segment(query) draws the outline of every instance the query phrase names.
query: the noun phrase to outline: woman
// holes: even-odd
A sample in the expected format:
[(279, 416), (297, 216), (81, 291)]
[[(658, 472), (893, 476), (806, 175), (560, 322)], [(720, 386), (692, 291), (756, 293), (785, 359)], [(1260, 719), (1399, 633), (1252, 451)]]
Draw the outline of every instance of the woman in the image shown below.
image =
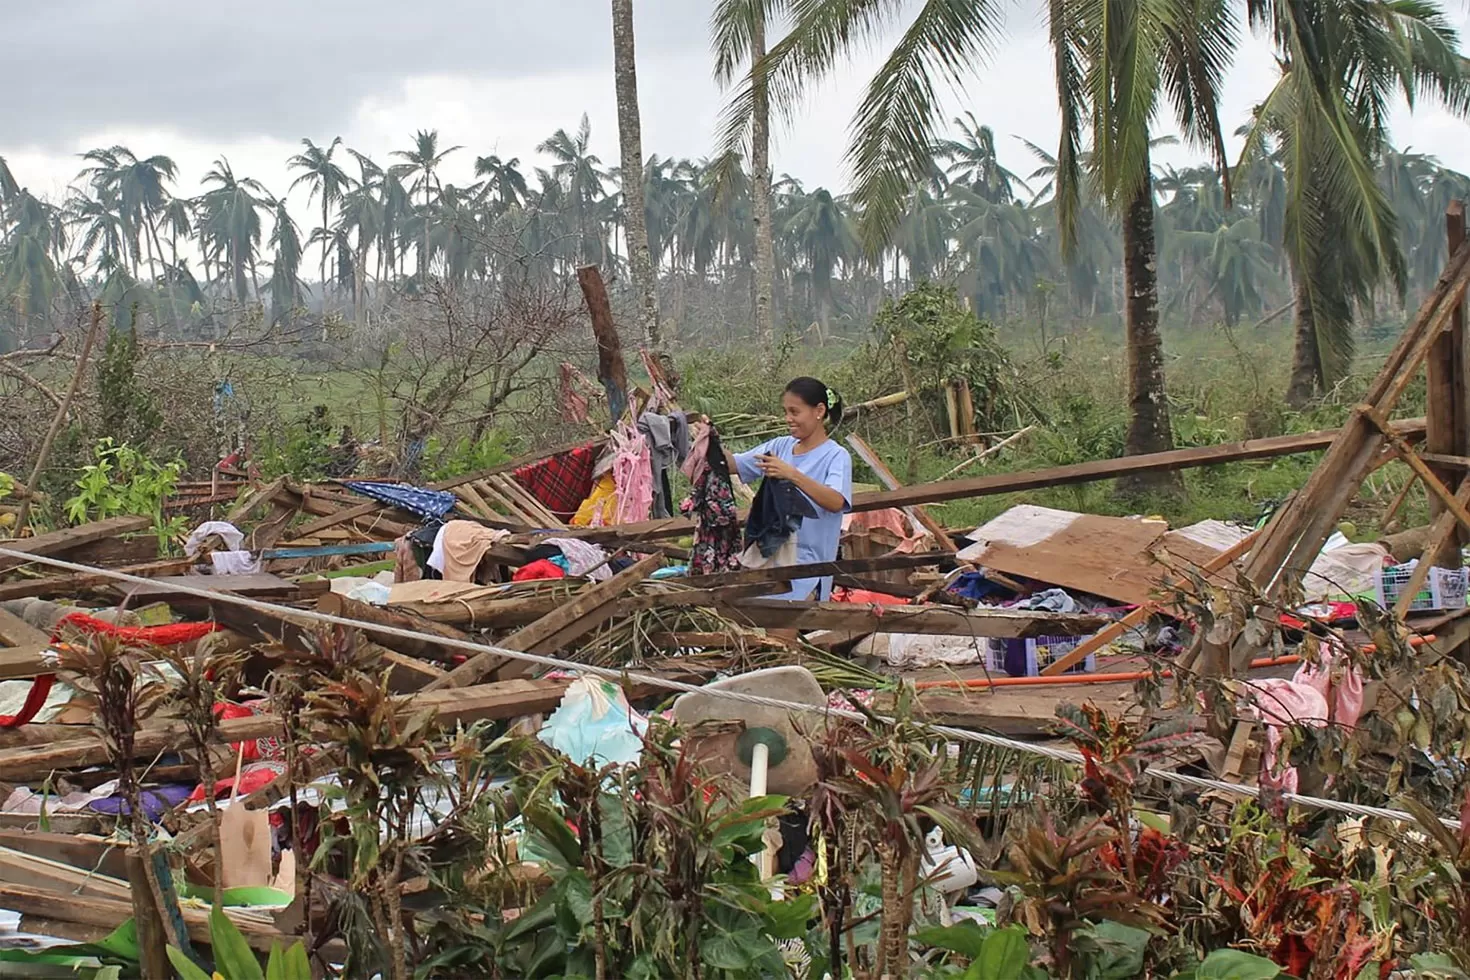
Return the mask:
[[(782, 404), (789, 435), (772, 439), (745, 453), (726, 454), (732, 473), (749, 486), (763, 477), (787, 480), (796, 486), (813, 504), (818, 516), (804, 518), (796, 535), (797, 564), (836, 561), (844, 514), (850, 510), (852, 494), (852, 461), (848, 452), (828, 436), (828, 428), (837, 426), (842, 418), (842, 401), (822, 382), (810, 377), (800, 377), (790, 382), (783, 391)], [(822, 601), (831, 597), (832, 577), (796, 579), (789, 591), (773, 598), (804, 600), (814, 596)]]

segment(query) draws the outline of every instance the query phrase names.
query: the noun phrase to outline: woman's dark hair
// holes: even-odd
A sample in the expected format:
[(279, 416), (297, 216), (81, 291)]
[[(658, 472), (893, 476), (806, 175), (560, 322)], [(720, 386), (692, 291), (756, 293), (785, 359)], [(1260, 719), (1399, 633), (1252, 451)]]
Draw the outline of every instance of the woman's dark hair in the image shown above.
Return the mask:
[(805, 404), (814, 407), (820, 405), (826, 407), (826, 420), (830, 429), (839, 425), (843, 416), (843, 402), (836, 392), (818, 379), (804, 376), (791, 380), (786, 387), (785, 392), (798, 396)]

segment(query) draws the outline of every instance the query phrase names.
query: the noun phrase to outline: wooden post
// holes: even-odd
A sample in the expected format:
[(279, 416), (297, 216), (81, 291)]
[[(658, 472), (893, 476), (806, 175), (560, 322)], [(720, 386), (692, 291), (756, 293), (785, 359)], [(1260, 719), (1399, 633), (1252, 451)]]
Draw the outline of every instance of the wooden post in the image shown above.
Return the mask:
[[(1464, 342), (1464, 323), (1463, 308), (1457, 305), (1452, 315), (1451, 325), (1435, 339), (1426, 361), (1426, 449), (1430, 454), (1459, 455), (1464, 448), (1459, 441), (1464, 413), (1461, 370)], [(1464, 241), (1465, 223), (1463, 203), (1455, 201), (1446, 212), (1447, 252), (1452, 256)], [(1460, 566), (1460, 534), (1450, 534), (1433, 558), (1435, 566), (1456, 568)], [(1453, 468), (1441, 465), (1430, 465), (1430, 470), (1439, 481), (1452, 491), (1456, 489), (1462, 475)], [(1429, 502), (1431, 519), (1437, 518), (1447, 509), (1444, 501), (1431, 495)]]
[(71, 405), (85, 375), (93, 347), (103, 319), (102, 304), (95, 301), (92, 308), (90, 325), (82, 346), (71, 382), (57, 410), (45, 435), (27, 485), (31, 492), (22, 500), (14, 527), (14, 533), (18, 535), (24, 530), (28, 519), (30, 506), (57, 436), (69, 413)]
[(578, 268), (577, 275), (587, 306), (598, 348), (599, 363), (597, 375), (607, 394), (612, 424), (617, 425), (627, 408), (629, 388), (621, 341), (612, 312), (605, 284), (595, 264)]
[[(1455, 394), (1454, 424), (1455, 428), (1454, 454), (1463, 456), (1470, 455), (1470, 392), (1466, 389), (1470, 381), (1470, 353), (1467, 348), (1465, 308), (1463, 302), (1456, 306), (1449, 331), (1453, 374), (1452, 390)], [(1450, 203), (1446, 213), (1446, 227), (1448, 251), (1451, 255), (1466, 243), (1466, 218), (1464, 201), (1455, 200)], [(1455, 563), (1452, 567), (1458, 567), (1462, 548), (1470, 539), (1464, 529), (1457, 529), (1452, 550)], [(1462, 471), (1455, 475), (1456, 481), (1464, 481), (1466, 474)], [(1464, 482), (1451, 484), (1452, 489), (1458, 489)]]

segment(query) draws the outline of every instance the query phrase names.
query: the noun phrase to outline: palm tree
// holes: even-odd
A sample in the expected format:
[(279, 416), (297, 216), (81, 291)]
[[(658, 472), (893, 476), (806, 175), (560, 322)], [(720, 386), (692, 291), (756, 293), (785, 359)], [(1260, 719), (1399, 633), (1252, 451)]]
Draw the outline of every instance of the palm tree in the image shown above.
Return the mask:
[[(325, 236), (330, 227), (329, 216), (330, 208), (341, 204), (344, 194), (352, 188), (353, 179), (332, 160), (333, 154), (342, 141), (339, 135), (324, 150), (309, 139), (302, 140), (305, 151), (289, 158), (287, 168), (304, 172), (291, 183), (291, 190), (304, 183), (309, 186), (308, 204), (319, 195), (321, 199), (321, 223), (319, 227)], [(324, 243), (321, 256), (320, 269), (323, 309), (325, 314), (327, 247)]]
[(639, 324), (644, 343), (656, 354), (662, 354), (663, 342), (660, 329), (656, 270), (652, 261), (646, 224), (640, 111), (638, 97), (635, 43), (632, 0), (611, 0), (615, 82), (619, 132), (621, 171), (626, 177), (621, 186), (624, 208), (624, 233), (628, 249), (631, 275), (639, 303)]
[(960, 139), (941, 139), (936, 146), (936, 156), (951, 161), (946, 173), (951, 181), (964, 184), (990, 202), (997, 204), (1010, 204), (1016, 200), (1015, 187), (1030, 192), (1024, 181), (999, 163), (993, 132), (990, 127), (979, 124), (972, 112), (967, 111), (963, 117), (954, 118), (954, 124), (960, 131)]
[[(773, 296), (775, 277), (774, 236), (770, 152), (770, 93), (766, 76), (752, 70), (750, 86), (749, 123), (751, 174), (751, 195), (755, 258), (754, 319), (758, 339), (769, 348), (774, 342)], [(762, 64), (767, 55), (767, 25), (776, 14), (789, 8), (791, 0), (718, 0), (713, 18), (713, 27), (717, 82), (726, 87), (732, 82), (739, 67), (748, 63), (753, 67)]]
[(1242, 152), (1243, 162), (1274, 154), (1280, 160), (1288, 191), (1283, 232), (1295, 298), (1295, 345), (1288, 401), (1299, 405), (1346, 373), (1354, 352), (1353, 311), (1370, 305), (1376, 288), (1387, 285), (1402, 296), (1407, 286), (1407, 267), (1400, 244), (1398, 217), (1374, 170), (1387, 146), (1387, 109), (1396, 91), (1413, 104), (1418, 97), (1432, 97), (1463, 116), (1470, 107), (1470, 90), (1455, 33), (1434, 3), (1397, 0), (1348, 0), (1307, 10), (1290, 3), (1250, 0), (1252, 21), (1273, 33), (1281, 75), (1275, 87), (1257, 109)]
[[(1049, 20), (1062, 122), (1056, 201), (1064, 251), (1074, 248), (1081, 205), (1081, 145), (1085, 125), (1094, 148), (1092, 174), (1104, 202), (1123, 224), (1129, 346), (1130, 423), (1126, 449), (1133, 454), (1171, 447), (1160, 340), (1149, 160), (1149, 126), (1163, 96), (1167, 96), (1186, 136), (1224, 157), (1217, 112), (1219, 86), (1235, 40), (1227, 0), (1049, 0)], [(959, 85), (1000, 30), (1000, 0), (933, 1), (923, 4), (868, 87), (855, 117), (848, 158), (855, 177), (853, 204), (860, 214), (863, 243), (871, 254), (883, 249), (901, 220), (909, 190), (932, 171), (940, 109), (934, 82), (945, 78)], [(853, 4), (850, 0), (805, 0), (794, 7), (792, 31), (756, 66), (728, 112), (725, 144), (736, 145), (753, 113), (754, 83), (765, 83), (788, 104), (800, 98), (810, 84), (829, 75), (855, 45), (901, 15), (904, 5)]]
[(201, 182), (209, 189), (199, 198), (199, 232), (205, 254), (211, 256), (220, 267), (220, 278), (228, 276), (233, 285), (235, 299), (242, 304), (249, 300), (262, 233), (261, 213), (271, 211), (273, 199), (265, 187), (253, 178), (236, 178), (226, 158), (220, 157)]
[(436, 172), (447, 156), (463, 148), (458, 145), (439, 150), (439, 135), (437, 130), (420, 130), (415, 133), (413, 149), (405, 151), (393, 151), (391, 155), (406, 162), (389, 168), (389, 173), (398, 178), (413, 176), (413, 182), (408, 189), (412, 192), (423, 190), (423, 219), (420, 239), (419, 274), (421, 278), (427, 275), (429, 270), (429, 225), (427, 214), (433, 195), (441, 186)]
[(177, 167), (169, 157), (159, 155), (140, 159), (126, 146), (114, 146), (108, 149), (95, 149), (81, 155), (92, 166), (83, 169), (79, 176), (88, 178), (99, 191), (107, 190), (116, 201), (136, 276), (142, 252), (147, 251), (150, 278), (154, 276), (155, 249), (161, 255), (157, 237), (157, 220), (166, 207), (170, 196), (164, 184), (176, 180)]
[(853, 255), (856, 244), (848, 214), (828, 190), (820, 188), (808, 195), (801, 194), (799, 187), (783, 201), (781, 222), (784, 236), (790, 239), (801, 256), (810, 279), (811, 298), (816, 308), (817, 323), (824, 337), (829, 331), (833, 302), (833, 279), (837, 267)]
[(1265, 288), (1272, 275), (1270, 246), (1259, 237), (1259, 225), (1253, 216), (1245, 216), (1227, 224), (1222, 224), (1213, 232), (1188, 230), (1177, 233), (1181, 244), (1187, 250), (1202, 253), (1202, 266), (1209, 295), (1219, 302), (1227, 325), (1236, 326), (1244, 314), (1263, 309)]
[(285, 199), (274, 202), (274, 218), (272, 230), (268, 245), (273, 250), (272, 273), (269, 286), (273, 319), (278, 322), (286, 318), (290, 312), (303, 304), (299, 273), (303, 250), (298, 227), (288, 212)]
[(518, 157), (503, 162), (496, 154), (485, 157), (478, 157), (475, 162), (474, 171), (476, 177), (488, 178), (483, 186), (485, 194), (494, 199), (502, 210), (508, 210), (523, 205), (530, 193), (524, 175), (519, 171), (520, 161)]
[(538, 152), (547, 154), (555, 160), (551, 174), (558, 182), (569, 204), (574, 222), (581, 262), (585, 264), (602, 263), (605, 250), (605, 238), (595, 231), (598, 206), (604, 196), (604, 175), (600, 159), (590, 152), (590, 120), (584, 113), (575, 137), (560, 129), (538, 147)]
[[(53, 256), (65, 245), (57, 239), (61, 232), (52, 208), (23, 189), (16, 189), (7, 209), (9, 228), (0, 257), (0, 296), (4, 296), (19, 316), (28, 317), (46, 313), (53, 298), (62, 290), (62, 276)], [(13, 343), (13, 338), (5, 338), (5, 347)]]

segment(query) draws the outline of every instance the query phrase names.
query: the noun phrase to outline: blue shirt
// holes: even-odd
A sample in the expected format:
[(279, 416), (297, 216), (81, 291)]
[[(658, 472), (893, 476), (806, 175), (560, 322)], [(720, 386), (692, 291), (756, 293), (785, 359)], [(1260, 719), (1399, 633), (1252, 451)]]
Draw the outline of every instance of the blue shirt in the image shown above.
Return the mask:
[[(813, 502), (819, 517), (804, 519), (797, 533), (797, 563), (802, 564), (836, 561), (842, 530), (843, 516), (852, 506), (852, 464), (850, 454), (837, 442), (830, 440), (803, 455), (795, 452), (797, 440), (790, 436), (772, 439), (745, 453), (735, 454), (739, 478), (748, 485), (754, 485), (763, 476), (756, 462), (758, 455), (771, 455), (791, 464), (800, 472), (816, 482), (839, 492), (845, 501), (840, 511), (828, 511)], [(773, 598), (804, 600), (816, 589), (818, 599), (825, 600), (831, 596), (832, 578), (828, 577), (795, 580), (789, 592)]]

